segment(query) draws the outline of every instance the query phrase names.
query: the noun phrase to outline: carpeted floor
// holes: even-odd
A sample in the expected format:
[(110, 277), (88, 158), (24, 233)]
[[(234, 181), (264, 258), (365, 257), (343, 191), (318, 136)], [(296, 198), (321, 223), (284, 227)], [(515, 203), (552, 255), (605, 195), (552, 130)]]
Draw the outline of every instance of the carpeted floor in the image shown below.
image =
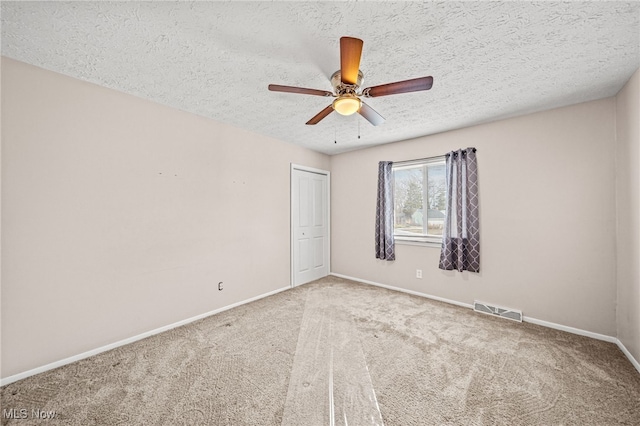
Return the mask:
[[(640, 375), (615, 345), (526, 323), (516, 323), (447, 304), (332, 277), (326, 278), (213, 316), (197, 322), (6, 386), (1, 389), (2, 424), (127, 425), (378, 425), (583, 425), (640, 424)], [(50, 420), (37, 420), (32, 409), (56, 414)], [(8, 419), (9, 409), (16, 418), (26, 412), (26, 419)]]

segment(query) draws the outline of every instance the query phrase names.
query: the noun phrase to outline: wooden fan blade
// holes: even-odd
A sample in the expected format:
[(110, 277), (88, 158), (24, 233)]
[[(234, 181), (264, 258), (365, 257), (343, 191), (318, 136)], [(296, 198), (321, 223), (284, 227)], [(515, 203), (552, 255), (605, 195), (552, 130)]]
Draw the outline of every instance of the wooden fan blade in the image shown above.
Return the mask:
[(310, 125), (314, 125), (321, 121), (323, 119), (332, 112), (333, 112), (333, 108), (332, 105), (330, 105), (324, 109), (319, 113), (316, 115), (305, 124)]
[(361, 101), (361, 106), (358, 111), (360, 115), (361, 115), (371, 123), (375, 126), (377, 126), (384, 123), (385, 119), (378, 113), (372, 108), (365, 103)]
[(417, 91), (428, 90), (432, 87), (433, 81), (433, 77), (430, 76), (397, 82), (371, 87), (363, 90), (363, 93), (369, 97), (376, 97)]
[(343, 83), (352, 85), (357, 83), (360, 62), (362, 53), (363, 41), (359, 39), (350, 37), (342, 37), (340, 40), (341, 75), (341, 80)]
[(325, 96), (333, 96), (332, 92), (314, 89), (302, 88), (298, 87), (271, 84), (267, 87), (271, 91), (304, 94), (310, 95)]

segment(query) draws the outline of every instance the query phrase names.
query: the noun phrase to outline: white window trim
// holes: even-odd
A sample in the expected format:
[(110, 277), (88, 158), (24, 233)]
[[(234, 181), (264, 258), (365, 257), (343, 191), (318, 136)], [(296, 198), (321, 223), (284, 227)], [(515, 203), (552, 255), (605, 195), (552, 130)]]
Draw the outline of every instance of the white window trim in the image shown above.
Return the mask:
[[(441, 248), (442, 246), (442, 236), (413, 236), (399, 235), (395, 234), (395, 228), (394, 230), (394, 240), (396, 244), (428, 247)], [(438, 163), (446, 160), (446, 156), (444, 155), (426, 158), (396, 162), (393, 162), (392, 166), (392, 170), (412, 167), (418, 165), (427, 165), (431, 163)]]
[(394, 236), (394, 242), (397, 244), (404, 245), (421, 246), (428, 247), (441, 248), (442, 244), (442, 237), (430, 237), (433, 238), (429, 240), (425, 239), (421, 239), (418, 237)]

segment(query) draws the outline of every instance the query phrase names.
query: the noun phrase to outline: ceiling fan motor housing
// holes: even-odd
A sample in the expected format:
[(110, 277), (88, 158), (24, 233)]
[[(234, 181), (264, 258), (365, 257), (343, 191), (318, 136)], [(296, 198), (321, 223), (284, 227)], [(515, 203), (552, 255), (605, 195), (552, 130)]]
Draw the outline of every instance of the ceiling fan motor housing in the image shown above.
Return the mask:
[(364, 76), (362, 72), (358, 70), (358, 76), (356, 84), (354, 85), (347, 84), (342, 82), (341, 77), (341, 71), (337, 70), (331, 77), (331, 83), (334, 89), (334, 93), (338, 96), (341, 96), (346, 94), (357, 95), (357, 90), (362, 86)]

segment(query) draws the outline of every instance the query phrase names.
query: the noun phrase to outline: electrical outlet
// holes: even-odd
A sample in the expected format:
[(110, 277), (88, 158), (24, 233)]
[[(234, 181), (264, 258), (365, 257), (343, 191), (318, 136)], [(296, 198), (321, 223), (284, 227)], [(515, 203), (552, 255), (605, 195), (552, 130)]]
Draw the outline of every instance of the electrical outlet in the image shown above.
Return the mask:
[(418, 269), (416, 271), (416, 278), (421, 279), (422, 277), (422, 270)]
[(218, 290), (221, 291), (223, 290), (223, 282), (219, 282), (218, 285)]

